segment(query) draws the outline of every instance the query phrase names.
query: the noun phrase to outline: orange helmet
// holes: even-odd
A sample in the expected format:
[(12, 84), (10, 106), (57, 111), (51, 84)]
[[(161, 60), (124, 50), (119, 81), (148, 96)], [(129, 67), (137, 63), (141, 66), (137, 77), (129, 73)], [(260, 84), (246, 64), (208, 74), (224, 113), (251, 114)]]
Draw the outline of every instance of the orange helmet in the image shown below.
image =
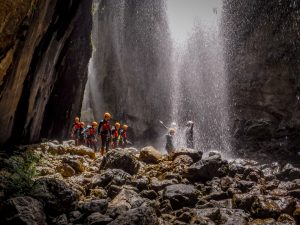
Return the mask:
[(123, 127), (124, 130), (127, 130), (128, 126), (129, 125), (124, 124)]
[(111, 114), (107, 112), (104, 114), (104, 118), (111, 119)]
[(75, 122), (79, 122), (80, 120), (80, 118), (79, 117), (75, 117)]
[(80, 122), (81, 127), (82, 126), (85, 126), (85, 123), (84, 122)]
[(116, 122), (115, 125), (116, 128), (120, 128), (120, 123), (118, 122)]
[(98, 126), (98, 123), (94, 121), (93, 123), (92, 121), (92, 126)]

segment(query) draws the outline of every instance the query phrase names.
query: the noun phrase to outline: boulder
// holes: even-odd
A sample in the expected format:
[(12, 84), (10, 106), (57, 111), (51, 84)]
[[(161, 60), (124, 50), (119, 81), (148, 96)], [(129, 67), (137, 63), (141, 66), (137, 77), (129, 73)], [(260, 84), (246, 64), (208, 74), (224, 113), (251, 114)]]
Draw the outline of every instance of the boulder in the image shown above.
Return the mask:
[(45, 208), (45, 212), (50, 214), (59, 215), (59, 214), (69, 212), (74, 210), (77, 204), (79, 197), (76, 191), (67, 185), (64, 181), (52, 178), (48, 178), (44, 177), (46, 178), (41, 178), (35, 181), (32, 193), (33, 196), (43, 202)]
[(193, 162), (196, 162), (202, 159), (203, 151), (199, 150), (197, 150), (186, 148), (179, 148), (181, 149), (177, 149), (174, 151), (172, 157), (174, 161), (175, 159), (175, 158), (181, 155), (186, 155), (192, 158)]
[(59, 225), (68, 225), (68, 219), (66, 215), (67, 214), (62, 214), (58, 216), (52, 220), (52, 224)]
[[(228, 225), (247, 225), (248, 221), (249, 215), (242, 210), (238, 209), (215, 208), (214, 208), (206, 208), (208, 209), (203, 209), (195, 210), (196, 214), (196, 216), (202, 218), (207, 219), (207, 218), (217, 224)], [(212, 223), (207, 223), (210, 224), (214, 224)], [(219, 222), (222, 221), (221, 223)]]
[(228, 171), (228, 162), (217, 157), (213, 156), (203, 160), (199, 161), (195, 163), (186, 169), (184, 173), (184, 177), (193, 182), (205, 182), (211, 180), (215, 177), (223, 177), (227, 175)]
[(163, 198), (166, 199), (170, 200), (171, 205), (174, 210), (179, 209), (183, 207), (194, 207), (197, 202), (197, 198), (198, 192), (196, 188), (192, 185), (178, 184), (174, 184), (176, 185), (171, 185), (166, 187), (163, 192)]
[(113, 221), (113, 219), (108, 216), (104, 215), (99, 212), (94, 212), (96, 213), (93, 213), (87, 217), (84, 223), (84, 225), (106, 225)]
[(56, 167), (56, 171), (60, 173), (63, 177), (69, 177), (74, 176), (76, 172), (75, 171), (71, 166), (65, 163), (62, 163), (62, 164)]
[(152, 146), (148, 146), (141, 149), (139, 157), (139, 160), (144, 162), (146, 163), (155, 164), (160, 163), (158, 162), (162, 159), (162, 155), (161, 152), (160, 152), (153, 147)]
[(294, 199), (290, 197), (286, 197), (268, 196), (259, 195), (254, 197), (254, 201), (251, 208), (251, 214), (256, 217), (263, 218), (277, 218), (280, 214), (284, 213), (288, 214), (292, 214), (295, 209), (296, 205), (296, 203)]
[(145, 199), (144, 199), (138, 195), (135, 191), (126, 189), (122, 189), (118, 195), (109, 203), (108, 207), (111, 209), (113, 209), (120, 208), (129, 210), (130, 209), (140, 207), (145, 201)]
[(113, 184), (116, 185), (124, 185), (126, 182), (130, 182), (131, 178), (131, 175), (127, 173), (120, 169), (110, 169), (102, 172), (104, 173), (98, 174), (93, 177), (89, 186), (90, 189), (93, 189), (97, 187), (106, 187)]
[(110, 223), (108, 224), (111, 225), (156, 225), (160, 224), (158, 222), (158, 218), (153, 208), (145, 206), (141, 206), (141, 207), (133, 209), (131, 209), (120, 215), (113, 221)]
[(84, 172), (85, 169), (83, 164), (79, 159), (65, 158), (62, 161), (62, 162), (67, 164), (73, 168), (76, 172), (80, 173)]
[(88, 200), (90, 201), (83, 202), (79, 204), (79, 208), (81, 212), (90, 213), (96, 212), (105, 213), (107, 209), (108, 203), (106, 199), (94, 199), (92, 200)]
[(112, 150), (108, 152), (106, 156), (106, 160), (103, 161), (103, 164), (101, 164), (101, 168), (104, 169), (121, 169), (126, 172), (132, 175), (136, 174), (138, 172), (140, 165), (136, 158), (131, 154), (124, 151)]
[(290, 164), (286, 164), (281, 171), (282, 172), (279, 172), (276, 176), (279, 180), (292, 181), (296, 179), (300, 179), (300, 169), (298, 168), (296, 168)]
[(155, 191), (151, 190), (145, 190), (141, 192), (140, 195), (145, 198), (147, 198), (151, 200), (155, 199), (159, 196), (158, 195)]
[(20, 224), (25, 225), (46, 225), (46, 217), (44, 213), (43, 206), (43, 204), (39, 201), (33, 198), (29, 197), (25, 196), (27, 197), (17, 197), (9, 199), (5, 202), (2, 209), (1, 210), (1, 215), (0, 220), (1, 224), (6, 225)]
[(77, 210), (75, 211), (73, 211), (68, 214), (69, 221), (74, 224), (78, 223), (82, 223), (83, 222), (84, 214)]

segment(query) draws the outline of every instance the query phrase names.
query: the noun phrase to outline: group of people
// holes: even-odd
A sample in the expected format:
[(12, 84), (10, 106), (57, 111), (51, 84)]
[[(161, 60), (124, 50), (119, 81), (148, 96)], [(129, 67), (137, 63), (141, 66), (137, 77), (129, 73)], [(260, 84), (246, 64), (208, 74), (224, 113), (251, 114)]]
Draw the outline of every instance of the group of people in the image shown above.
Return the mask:
[[(176, 132), (177, 127), (176, 123), (173, 122), (170, 127), (170, 128), (165, 125), (161, 120), (160, 122), (164, 128), (165, 128), (169, 131), (168, 132), (166, 135), (166, 144), (165, 148), (169, 155), (171, 153), (175, 150), (174, 141), (174, 136)], [(186, 146), (188, 148), (194, 149), (194, 124), (192, 121), (188, 121), (186, 124), (185, 136)]]
[(103, 119), (98, 124), (95, 120), (91, 125), (86, 126), (84, 122), (80, 121), (80, 117), (76, 117), (73, 124), (71, 134), (71, 138), (75, 140), (75, 145), (85, 145), (91, 148), (96, 152), (98, 148), (98, 139), (101, 139), (101, 143), (100, 152), (102, 156), (109, 150), (110, 146), (113, 148), (120, 147), (124, 148), (127, 144), (127, 132), (128, 126), (125, 124), (122, 125), (117, 121), (113, 127), (110, 123), (111, 117), (110, 113), (106, 112)]

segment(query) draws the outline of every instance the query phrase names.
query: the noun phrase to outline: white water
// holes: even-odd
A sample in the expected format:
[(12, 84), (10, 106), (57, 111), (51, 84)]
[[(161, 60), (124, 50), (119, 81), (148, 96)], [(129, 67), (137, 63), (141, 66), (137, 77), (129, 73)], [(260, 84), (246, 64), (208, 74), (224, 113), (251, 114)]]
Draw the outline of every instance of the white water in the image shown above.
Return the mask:
[(221, 0), (167, 0), (167, 7), (168, 21), (173, 41), (172, 70), (172, 118), (179, 126), (179, 131), (176, 135), (177, 147), (185, 145), (184, 134), (186, 121), (191, 120), (195, 121), (195, 134), (196, 148), (206, 149), (216, 149), (228, 152), (230, 145), (228, 139), (228, 121), (226, 77), (225, 75), (223, 53), (223, 45), (220, 33), (220, 25), (222, 6)]

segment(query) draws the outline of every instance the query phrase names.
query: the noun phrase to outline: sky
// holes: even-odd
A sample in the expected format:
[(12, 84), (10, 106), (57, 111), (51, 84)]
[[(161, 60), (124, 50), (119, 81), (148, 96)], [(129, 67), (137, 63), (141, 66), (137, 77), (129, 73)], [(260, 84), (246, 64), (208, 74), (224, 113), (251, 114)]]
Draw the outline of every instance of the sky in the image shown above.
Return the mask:
[[(200, 21), (205, 24), (210, 25), (216, 24), (217, 18), (221, 11), (221, 0), (167, 0), (167, 12), (170, 29), (173, 40), (178, 43), (183, 43), (187, 40), (188, 36), (192, 33), (195, 23)], [(213, 8), (217, 8), (217, 15), (214, 11)]]

